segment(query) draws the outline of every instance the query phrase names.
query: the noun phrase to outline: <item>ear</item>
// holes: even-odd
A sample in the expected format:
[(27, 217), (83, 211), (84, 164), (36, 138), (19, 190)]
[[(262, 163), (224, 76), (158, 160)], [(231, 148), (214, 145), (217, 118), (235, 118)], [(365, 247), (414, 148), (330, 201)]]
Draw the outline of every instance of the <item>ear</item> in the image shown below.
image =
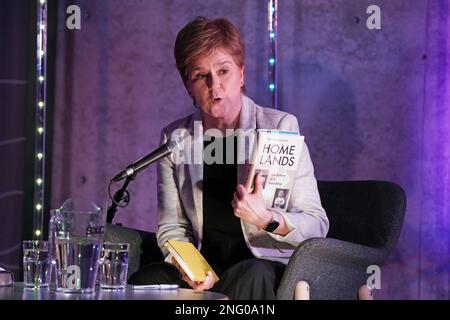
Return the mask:
[(241, 86), (242, 88), (245, 84), (245, 66), (243, 66), (240, 71), (240, 80)]

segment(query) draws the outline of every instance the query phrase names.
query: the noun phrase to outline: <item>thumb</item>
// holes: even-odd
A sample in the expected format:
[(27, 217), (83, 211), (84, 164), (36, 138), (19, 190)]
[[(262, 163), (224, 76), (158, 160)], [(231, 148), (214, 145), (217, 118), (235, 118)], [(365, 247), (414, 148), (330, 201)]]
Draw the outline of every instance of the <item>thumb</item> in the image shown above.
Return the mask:
[(258, 173), (255, 178), (255, 186), (253, 192), (254, 193), (261, 193), (262, 191), (262, 180), (260, 176), (261, 174), (262, 173)]

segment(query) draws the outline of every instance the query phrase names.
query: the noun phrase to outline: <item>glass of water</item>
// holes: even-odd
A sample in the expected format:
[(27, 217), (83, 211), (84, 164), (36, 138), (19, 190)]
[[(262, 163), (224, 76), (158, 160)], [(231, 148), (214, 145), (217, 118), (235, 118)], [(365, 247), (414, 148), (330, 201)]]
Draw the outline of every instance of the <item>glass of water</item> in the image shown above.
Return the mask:
[(99, 269), (100, 279), (99, 283), (101, 288), (106, 289), (122, 289), (126, 287), (127, 281), (128, 262), (129, 244), (127, 243), (118, 243), (104, 242), (99, 262), (100, 271)]
[(24, 283), (25, 287), (42, 288), (46, 288), (49, 286), (50, 278), (50, 270), (51, 260), (49, 254), (49, 245), (48, 241), (42, 240), (25, 240), (23, 243), (23, 261)]

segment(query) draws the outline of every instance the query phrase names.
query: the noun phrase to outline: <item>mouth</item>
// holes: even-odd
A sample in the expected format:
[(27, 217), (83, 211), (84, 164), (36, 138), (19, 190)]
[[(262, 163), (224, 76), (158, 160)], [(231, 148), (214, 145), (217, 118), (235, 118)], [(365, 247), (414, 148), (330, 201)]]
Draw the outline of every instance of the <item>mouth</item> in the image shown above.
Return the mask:
[(222, 98), (218, 97), (214, 98), (211, 98), (212, 103), (218, 103), (222, 101)]

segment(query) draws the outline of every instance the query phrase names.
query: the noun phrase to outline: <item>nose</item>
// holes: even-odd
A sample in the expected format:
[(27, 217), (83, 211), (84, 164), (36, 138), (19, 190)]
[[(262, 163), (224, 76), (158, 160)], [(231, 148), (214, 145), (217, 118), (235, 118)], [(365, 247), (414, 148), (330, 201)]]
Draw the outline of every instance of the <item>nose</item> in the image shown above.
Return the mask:
[(211, 74), (209, 77), (208, 86), (210, 91), (214, 90), (218, 88), (220, 88), (220, 79), (217, 75)]

